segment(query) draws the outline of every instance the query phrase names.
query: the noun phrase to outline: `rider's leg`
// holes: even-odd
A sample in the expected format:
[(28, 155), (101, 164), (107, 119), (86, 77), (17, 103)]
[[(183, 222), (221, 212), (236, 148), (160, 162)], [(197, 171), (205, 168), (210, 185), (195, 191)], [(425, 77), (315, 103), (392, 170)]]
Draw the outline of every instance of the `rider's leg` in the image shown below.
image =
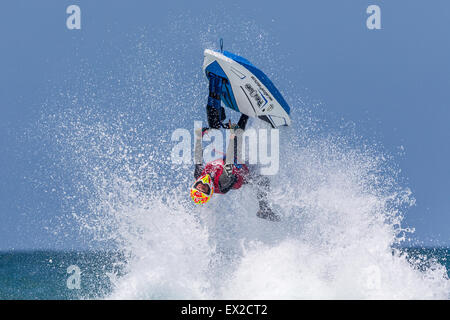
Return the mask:
[(225, 111), (223, 107), (221, 107), (218, 109), (212, 106), (208, 105), (207, 106), (206, 108), (207, 114), (208, 127), (212, 129), (220, 129), (221, 127), (222, 122), (225, 118), (226, 116)]
[(268, 177), (257, 173), (257, 168), (254, 166), (249, 168), (251, 172), (248, 178), (248, 182), (254, 187), (256, 191), (256, 195), (259, 207), (257, 214), (258, 217), (272, 221), (280, 221), (280, 217), (275, 213), (274, 213), (269, 204), (268, 198), (270, 194), (270, 181)]

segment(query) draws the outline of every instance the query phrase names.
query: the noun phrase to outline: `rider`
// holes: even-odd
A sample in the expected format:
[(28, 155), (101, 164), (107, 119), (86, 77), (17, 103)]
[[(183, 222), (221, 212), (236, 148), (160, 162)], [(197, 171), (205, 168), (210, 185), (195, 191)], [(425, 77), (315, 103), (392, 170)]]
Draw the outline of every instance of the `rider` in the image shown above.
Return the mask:
[[(247, 123), (248, 116), (243, 113), (236, 125), (228, 124), (223, 124), (221, 120), (225, 118), (225, 109), (216, 103), (218, 99), (220, 103), (220, 98), (212, 91), (210, 82), (210, 93), (206, 109), (207, 111), (208, 127), (202, 128), (195, 131), (195, 167), (194, 176), (196, 180), (191, 189), (191, 197), (195, 203), (203, 204), (210, 200), (213, 193), (225, 194), (232, 189), (238, 189), (244, 184), (249, 183), (256, 187), (256, 192), (259, 208), (257, 215), (258, 217), (272, 221), (280, 221), (279, 215), (275, 214), (269, 205), (267, 198), (270, 191), (270, 182), (267, 176), (258, 175), (255, 170), (250, 171), (248, 167), (241, 161), (240, 155), (243, 131)], [(222, 128), (232, 130), (229, 146), (225, 157), (213, 161), (202, 166), (203, 151), (202, 148), (202, 137), (209, 129), (219, 129)]]

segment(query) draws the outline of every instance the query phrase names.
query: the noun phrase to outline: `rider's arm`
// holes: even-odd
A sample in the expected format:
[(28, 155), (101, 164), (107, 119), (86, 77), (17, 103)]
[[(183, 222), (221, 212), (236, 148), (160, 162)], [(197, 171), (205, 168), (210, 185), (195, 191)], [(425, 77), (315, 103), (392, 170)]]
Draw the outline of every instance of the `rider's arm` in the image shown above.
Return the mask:
[(194, 177), (197, 180), (201, 175), (204, 169), (202, 165), (199, 164), (195, 164)]
[(194, 161), (195, 165), (194, 176), (196, 180), (200, 177), (203, 170), (203, 164), (202, 166), (203, 158), (202, 141), (202, 137), (204, 134), (208, 129), (209, 128), (199, 128), (195, 130), (195, 136), (194, 157)]

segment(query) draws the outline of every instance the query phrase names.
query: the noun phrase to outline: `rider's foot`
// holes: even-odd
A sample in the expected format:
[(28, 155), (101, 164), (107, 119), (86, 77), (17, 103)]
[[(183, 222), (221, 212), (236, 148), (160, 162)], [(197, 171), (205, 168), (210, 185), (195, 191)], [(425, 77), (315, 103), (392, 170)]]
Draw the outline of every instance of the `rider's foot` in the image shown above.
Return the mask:
[(271, 221), (275, 221), (277, 222), (281, 220), (279, 216), (275, 213), (273, 211), (268, 205), (266, 202), (262, 201), (259, 203), (259, 207), (260, 207), (256, 215), (257, 215), (257, 217)]

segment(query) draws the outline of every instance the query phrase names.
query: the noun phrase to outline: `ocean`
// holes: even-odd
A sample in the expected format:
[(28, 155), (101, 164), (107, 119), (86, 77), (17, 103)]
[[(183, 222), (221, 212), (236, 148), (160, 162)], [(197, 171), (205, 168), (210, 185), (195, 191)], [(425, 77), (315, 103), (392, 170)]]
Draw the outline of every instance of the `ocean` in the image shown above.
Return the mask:
[[(115, 252), (99, 252), (51, 251), (25, 251), (21, 252), (0, 252), (0, 299), (4, 300), (19, 299), (32, 300), (91, 299), (102, 298), (108, 295), (112, 289), (112, 284), (109, 276), (110, 272), (120, 272), (116, 265), (121, 255)], [(80, 270), (80, 288), (69, 288), (67, 282), (73, 271), (68, 273), (69, 266), (77, 266)]]
[[(124, 255), (118, 252), (90, 251), (25, 251), (21, 252), (0, 252), (0, 300), (59, 300), (82, 299), (107, 299), (114, 291), (113, 279), (112, 274), (119, 278), (124, 275)], [(450, 248), (405, 248), (401, 250), (409, 254), (411, 259), (423, 261), (422, 267), (426, 268), (426, 261), (436, 260), (447, 268), (447, 273), (450, 277)], [(78, 266), (81, 272), (79, 287), (70, 289), (67, 283), (73, 272), (68, 272), (69, 266)], [(298, 287), (299, 292), (304, 288)]]

